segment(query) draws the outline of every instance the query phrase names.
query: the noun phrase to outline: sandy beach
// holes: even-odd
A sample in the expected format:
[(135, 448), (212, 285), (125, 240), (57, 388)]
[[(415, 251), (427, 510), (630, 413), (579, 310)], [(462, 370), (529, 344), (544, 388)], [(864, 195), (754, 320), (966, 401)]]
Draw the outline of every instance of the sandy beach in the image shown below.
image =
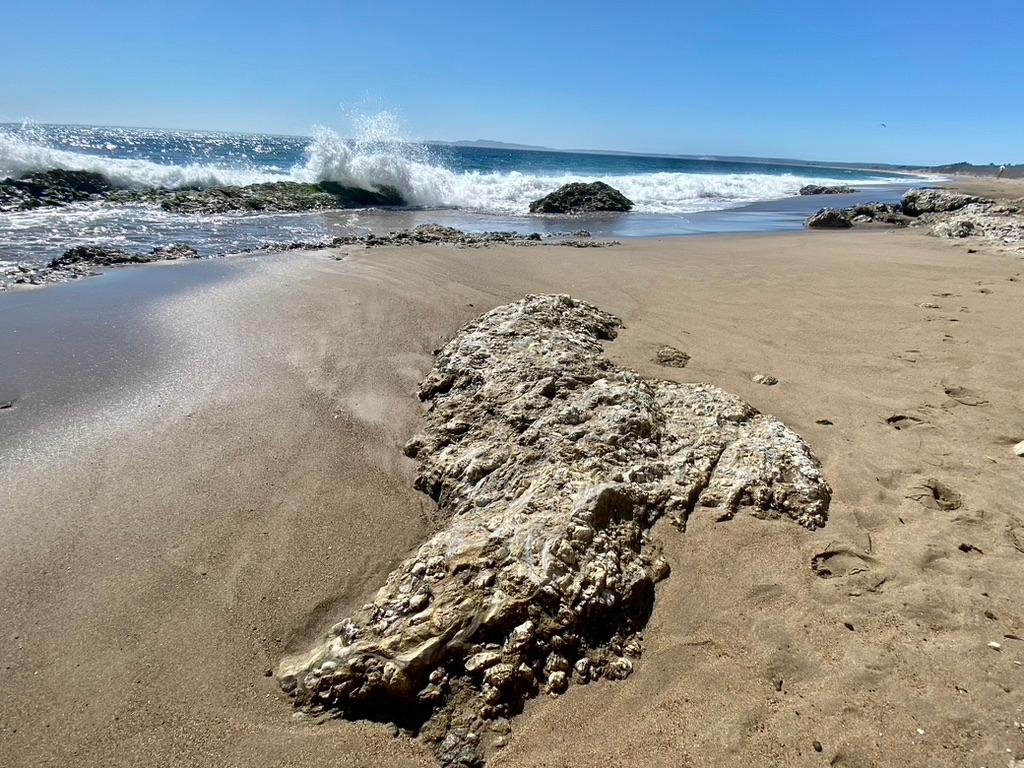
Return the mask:
[[(686, 531), (658, 528), (673, 575), (660, 584), (641, 659), (629, 680), (572, 687), (563, 697), (540, 696), (513, 723), (507, 747), (490, 756), (491, 766), (1005, 766), (1024, 759), (1024, 461), (1011, 450), (1024, 436), (1020, 329), (1024, 323), (1024, 260), (976, 240), (941, 240), (916, 231), (866, 228), (847, 231), (635, 239), (611, 248), (429, 246), (308, 251), (116, 270), (103, 278), (0, 296), (7, 409), (0, 411), (0, 578), (0, 648), (6, 685), (0, 704), (0, 764), (7, 766), (435, 766), (430, 750), (378, 723), (300, 722), (271, 674), (284, 655), (301, 650), (373, 594), (388, 572), (442, 523), (429, 499), (412, 488), (414, 464), (401, 449), (422, 423), (416, 385), (432, 367), (432, 350), (482, 312), (530, 293), (568, 293), (622, 317), (625, 330), (605, 350), (611, 361), (649, 376), (715, 384), (784, 421), (811, 444), (834, 491), (828, 525), (816, 531), (742, 516), (724, 523), (696, 513)], [(661, 367), (652, 357), (666, 343), (692, 356), (685, 369)], [(756, 372), (778, 377), (775, 387), (752, 382)]]

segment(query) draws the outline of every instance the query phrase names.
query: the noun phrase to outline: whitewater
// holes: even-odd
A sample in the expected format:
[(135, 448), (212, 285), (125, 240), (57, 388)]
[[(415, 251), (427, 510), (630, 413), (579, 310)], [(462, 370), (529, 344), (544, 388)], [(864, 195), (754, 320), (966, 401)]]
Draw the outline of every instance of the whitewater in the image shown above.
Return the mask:
[[(86, 204), (0, 215), (0, 260), (39, 260), (74, 245), (97, 244), (126, 248), (142, 248), (183, 241), (206, 254), (388, 229), (432, 221), (474, 230), (559, 231), (566, 223), (527, 214), (530, 203), (568, 182), (602, 180), (620, 190), (636, 204), (633, 212), (622, 218), (600, 218), (585, 225), (596, 233), (618, 236), (703, 232), (707, 215), (793, 197), (804, 184), (850, 184), (869, 190), (907, 183), (906, 179), (882, 173), (808, 165), (659, 156), (528, 150), (411, 141), (401, 135), (390, 115), (382, 114), (363, 121), (354, 138), (342, 138), (337, 132), (321, 127), (309, 137), (58, 125), (0, 125), (0, 179), (51, 169), (91, 171), (101, 174), (116, 186), (135, 190), (207, 188), (284, 181), (316, 183), (326, 181), (373, 190), (396, 188), (409, 206), (398, 211), (336, 211), (294, 214), (234, 214), (214, 216), (184, 216), (141, 205)], [(763, 217), (732, 225), (730, 231), (762, 226)]]
[[(526, 214), (530, 202), (569, 182), (594, 180), (595, 175), (616, 187), (634, 201), (638, 213), (689, 213), (794, 195), (805, 184), (850, 184), (851, 175), (811, 168), (760, 170), (757, 165), (725, 172), (659, 170), (654, 172), (630, 173), (610, 168), (605, 173), (556, 172), (552, 169), (495, 171), (461, 170), (442, 152), (428, 145), (379, 138), (346, 140), (332, 130), (319, 129), (309, 141), (300, 160), (289, 167), (261, 163), (258, 156), (244, 152), (252, 138), (222, 134), (184, 134), (192, 142), (222, 148), (222, 153), (201, 153), (215, 162), (160, 162), (142, 156), (118, 156), (141, 142), (132, 139), (131, 129), (80, 129), (106, 138), (103, 144), (75, 143), (86, 151), (64, 148), (52, 139), (62, 133), (25, 135), (9, 128), (0, 132), (0, 177), (16, 177), (29, 172), (50, 169), (81, 170), (100, 173), (117, 186), (138, 190), (204, 188), (216, 186), (237, 186), (276, 181), (316, 182), (327, 181), (375, 190), (385, 186), (396, 188), (411, 206), (453, 208), (505, 214)], [(860, 184), (893, 183), (894, 178), (861, 173)], [(159, 132), (149, 132), (142, 143), (159, 141)], [(183, 133), (173, 132), (180, 142)], [(276, 137), (262, 137), (264, 143)]]

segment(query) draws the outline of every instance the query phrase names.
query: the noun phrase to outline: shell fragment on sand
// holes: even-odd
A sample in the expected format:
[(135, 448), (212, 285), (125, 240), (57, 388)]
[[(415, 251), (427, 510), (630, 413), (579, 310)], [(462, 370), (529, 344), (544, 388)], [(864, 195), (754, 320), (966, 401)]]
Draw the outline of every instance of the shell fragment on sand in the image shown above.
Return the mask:
[(305, 655), (282, 661), (278, 679), (304, 711), (395, 722), (419, 734), (444, 765), (481, 765), (488, 749), (507, 734), (507, 718), (518, 713), (527, 699), (542, 692), (557, 696), (576, 683), (629, 677), (642, 653), (641, 632), (654, 606), (654, 584), (670, 570), (649, 535), (654, 522), (665, 515), (682, 524), (700, 507), (724, 521), (743, 511), (760, 518), (784, 518), (811, 529), (824, 524), (832, 494), (808, 445), (784, 425), (715, 386), (652, 380), (615, 366), (603, 356), (602, 343), (614, 338), (621, 321), (594, 306), (563, 295), (543, 295), (498, 307), (462, 329), (437, 355), (435, 367), (421, 384), (420, 397), (427, 405), (424, 430), (405, 449), (419, 462), (416, 486), (435, 500), (448, 523), (392, 572), (371, 602), (333, 627), (329, 635)]

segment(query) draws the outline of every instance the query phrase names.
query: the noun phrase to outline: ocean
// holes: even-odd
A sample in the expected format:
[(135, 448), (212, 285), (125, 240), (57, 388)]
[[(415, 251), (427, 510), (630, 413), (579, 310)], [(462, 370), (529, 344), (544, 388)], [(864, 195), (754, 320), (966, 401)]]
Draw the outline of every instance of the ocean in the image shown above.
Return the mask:
[[(377, 124), (357, 139), (345, 139), (327, 129), (308, 137), (65, 125), (0, 125), (0, 179), (52, 168), (100, 172), (116, 185), (139, 190), (200, 188), (274, 181), (330, 181), (372, 189), (385, 185), (398, 189), (410, 205), (401, 209), (258, 214), (187, 215), (167, 212), (153, 206), (92, 203), (0, 215), (0, 260), (40, 263), (75, 245), (96, 244), (139, 251), (171, 243), (187, 243), (206, 256), (298, 241), (319, 241), (338, 235), (386, 231), (433, 221), (472, 231), (556, 232), (584, 228), (599, 236), (620, 237), (799, 228), (806, 214), (822, 205), (821, 199), (794, 197), (803, 184), (850, 184), (862, 190), (856, 199), (892, 199), (915, 180), (889, 174), (824, 166), (653, 156), (496, 148), (402, 141)], [(636, 204), (629, 214), (599, 215), (570, 219), (528, 215), (529, 203), (568, 182), (600, 180), (619, 189)]]

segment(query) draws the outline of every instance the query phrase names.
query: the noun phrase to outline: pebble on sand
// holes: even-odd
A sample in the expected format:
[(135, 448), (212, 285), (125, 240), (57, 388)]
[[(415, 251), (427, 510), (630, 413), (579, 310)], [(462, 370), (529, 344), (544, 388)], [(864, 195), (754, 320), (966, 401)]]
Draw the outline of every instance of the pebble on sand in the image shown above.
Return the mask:
[(1019, 457), (1024, 457), (1024, 441), (1021, 441), (1014, 446), (1013, 450), (1015, 455)]

